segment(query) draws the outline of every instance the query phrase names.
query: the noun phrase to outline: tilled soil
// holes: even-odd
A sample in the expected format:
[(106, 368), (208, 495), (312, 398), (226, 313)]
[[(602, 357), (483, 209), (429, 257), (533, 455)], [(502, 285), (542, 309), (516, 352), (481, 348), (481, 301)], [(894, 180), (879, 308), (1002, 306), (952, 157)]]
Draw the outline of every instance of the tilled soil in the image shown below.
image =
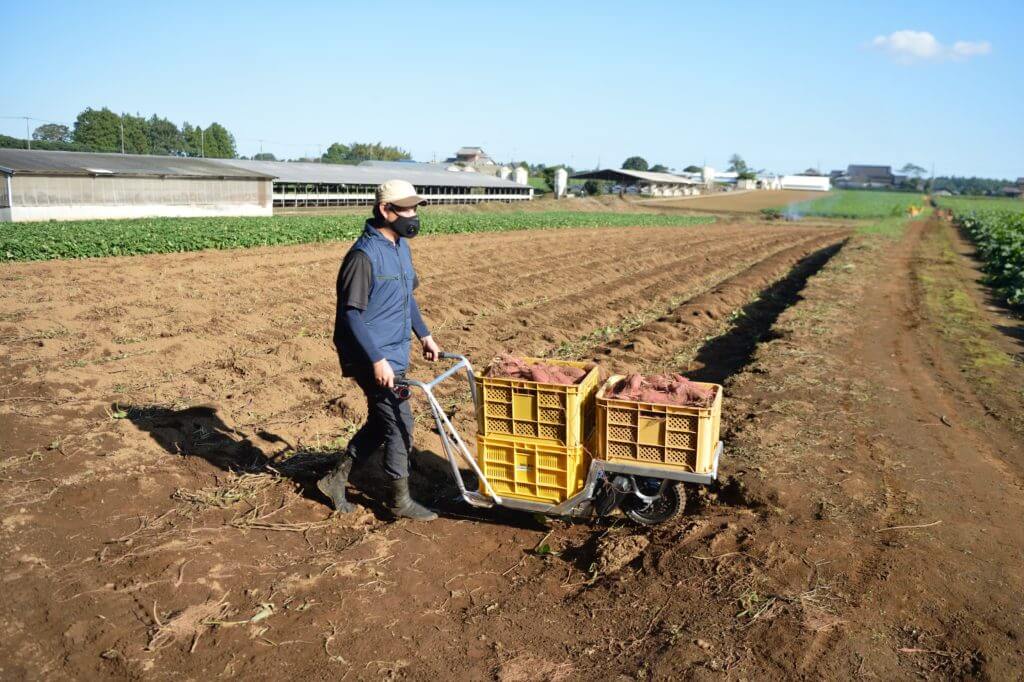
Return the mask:
[[(573, 523), (510, 512), (472, 510), (455, 502), (420, 400), (413, 490), (443, 513), (433, 524), (388, 523), (382, 511), (380, 476), (371, 464), (354, 476), (355, 515), (334, 518), (310, 483), (366, 413), (356, 389), (339, 377), (330, 342), (334, 279), (346, 244), (4, 266), (0, 298), (2, 519), (4, 677), (161, 677), (234, 675), (259, 677), (577, 679), (669, 677), (833, 675), (996, 674), (1021, 661), (1011, 597), (1019, 598), (1019, 539), (1004, 520), (985, 551), (999, 572), (945, 544), (923, 585), (898, 557), (935, 550), (914, 543), (935, 529), (876, 531), (883, 526), (919, 525), (903, 487), (912, 476), (951, 486), (933, 468), (919, 476), (920, 462), (878, 446), (880, 432), (902, 442), (908, 433), (892, 405), (859, 400), (881, 365), (863, 332), (902, 336), (904, 308), (865, 295), (878, 276), (895, 292), (910, 290), (903, 261), (884, 250), (851, 249), (848, 231), (834, 227), (739, 225), (693, 228), (576, 230), (423, 238), (414, 243), (421, 306), (439, 342), (484, 364), (498, 352), (593, 359), (616, 371), (688, 370), (693, 379), (726, 367), (727, 454), (721, 487), (691, 496), (686, 520), (647, 532), (614, 523)], [(474, 433), (465, 385), (454, 384), (442, 394), (463, 434)], [(985, 508), (1019, 516), (1019, 488), (1009, 487)], [(943, 603), (956, 558), (978, 573)], [(986, 605), (979, 585), (993, 581), (1004, 596)], [(891, 389), (876, 385), (868, 395), (892, 395)], [(417, 361), (412, 376), (435, 371)]]

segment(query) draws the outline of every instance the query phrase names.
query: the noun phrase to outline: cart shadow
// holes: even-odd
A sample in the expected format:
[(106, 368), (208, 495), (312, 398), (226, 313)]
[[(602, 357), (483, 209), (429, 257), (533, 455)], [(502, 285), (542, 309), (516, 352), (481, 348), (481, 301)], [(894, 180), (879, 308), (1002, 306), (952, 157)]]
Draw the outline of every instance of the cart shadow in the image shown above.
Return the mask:
[[(147, 434), (168, 453), (183, 457), (197, 457), (226, 472), (241, 473), (271, 473), (294, 482), (303, 497), (328, 506), (328, 499), (317, 489), (316, 482), (329, 471), (343, 453), (343, 449), (307, 449), (289, 442), (281, 436), (262, 429), (254, 431), (251, 436), (227, 425), (212, 406), (196, 406), (178, 410), (158, 405), (128, 405), (113, 403), (110, 409), (115, 418), (125, 419)], [(535, 529), (542, 526), (530, 514), (504, 509), (480, 509), (464, 504), (445, 460), (432, 451), (414, 449), (410, 462), (410, 487), (413, 498), (426, 504), (445, 517)], [(349, 500), (368, 509), (378, 518), (390, 520), (387, 504), (388, 480), (382, 469), (382, 452), (377, 452), (353, 468), (349, 481)], [(464, 471), (464, 478), (468, 483), (474, 476)]]
[[(424, 497), (424, 501), (442, 517), (468, 520), (483, 523), (529, 530), (542, 530), (545, 526), (545, 522), (533, 513), (501, 507), (484, 508), (471, 506), (462, 499), (461, 493), (453, 479), (450, 466), (444, 457), (428, 449), (416, 450), (410, 459), (411, 485), (414, 498), (418, 490)], [(459, 469), (467, 490), (476, 490), (478, 483), (473, 471)]]

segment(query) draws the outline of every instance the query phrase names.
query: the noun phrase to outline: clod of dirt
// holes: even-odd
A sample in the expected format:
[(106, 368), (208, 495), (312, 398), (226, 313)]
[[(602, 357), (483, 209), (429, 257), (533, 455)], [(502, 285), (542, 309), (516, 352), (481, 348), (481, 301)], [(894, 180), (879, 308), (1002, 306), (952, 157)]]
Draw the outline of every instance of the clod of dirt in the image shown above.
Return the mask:
[(715, 493), (718, 499), (726, 504), (751, 508), (768, 507), (777, 505), (779, 501), (777, 492), (768, 488), (760, 482), (748, 483), (735, 476), (727, 476), (719, 485)]
[(540, 363), (530, 364), (520, 357), (503, 354), (494, 359), (488, 367), (487, 376), (491, 377), (523, 379), (536, 382), (569, 385), (577, 384), (587, 374), (586, 370), (571, 366)]
[(647, 376), (634, 373), (619, 381), (609, 389), (606, 397), (652, 403), (700, 407), (709, 407), (714, 400), (717, 388), (713, 387), (707, 388), (696, 383), (679, 374), (666, 374)]
[(542, 659), (530, 653), (523, 653), (501, 663), (497, 675), (498, 682), (562, 682), (573, 679), (574, 668), (570, 663), (558, 663)]
[(602, 538), (598, 544), (597, 552), (596, 573), (603, 575), (608, 575), (616, 573), (640, 556), (650, 543), (649, 537), (641, 535), (622, 535), (614, 536), (610, 535)]

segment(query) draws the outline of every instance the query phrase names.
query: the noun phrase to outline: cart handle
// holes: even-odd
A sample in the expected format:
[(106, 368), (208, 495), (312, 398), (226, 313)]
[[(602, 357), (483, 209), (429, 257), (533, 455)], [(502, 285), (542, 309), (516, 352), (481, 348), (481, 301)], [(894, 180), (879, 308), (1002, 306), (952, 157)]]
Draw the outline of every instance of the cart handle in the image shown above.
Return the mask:
[(472, 365), (467, 357), (460, 354), (441, 352), (439, 355), (440, 359), (458, 361), (454, 365), (428, 382), (423, 382), (413, 379), (396, 379), (395, 384), (432, 389), (442, 382), (455, 374), (461, 369), (465, 371), (475, 409), (478, 404), (478, 398)]
[(469, 465), (484, 487), (488, 495), (494, 503), (501, 504), (501, 499), (494, 490), (484, 473), (433, 393), (434, 387), (451, 376), (464, 369), (467, 377), (475, 409), (479, 409), (475, 380), (471, 363), (465, 356), (451, 353), (440, 353), (440, 359), (457, 360), (455, 364), (430, 381), (424, 382), (413, 379), (400, 379), (395, 381), (395, 385), (418, 388), (423, 391), (434, 417), (438, 435), (463, 499), (473, 504), (479, 504), (474, 493), (470, 493), (466, 488), (456, 458), (456, 452)]

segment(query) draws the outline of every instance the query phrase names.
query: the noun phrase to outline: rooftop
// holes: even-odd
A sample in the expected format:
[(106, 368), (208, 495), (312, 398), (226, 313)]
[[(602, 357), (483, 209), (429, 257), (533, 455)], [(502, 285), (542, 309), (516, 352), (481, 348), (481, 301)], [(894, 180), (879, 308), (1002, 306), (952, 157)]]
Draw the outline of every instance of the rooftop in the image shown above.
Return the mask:
[(669, 173), (618, 169), (602, 169), (577, 173), (571, 176), (575, 179), (620, 180), (624, 179), (657, 184), (702, 184), (689, 177)]
[(223, 164), (220, 160), (184, 157), (34, 150), (12, 149), (2, 148), (0, 152), (0, 172), (13, 175), (110, 176), (148, 176), (194, 178), (267, 178), (273, 177), (254, 169), (246, 169)]
[(229, 159), (217, 161), (222, 164), (253, 172), (269, 175), (284, 183), (360, 184), (377, 185), (392, 179), (403, 179), (417, 186), (479, 187), (493, 188), (515, 188), (524, 189), (524, 185), (484, 174), (446, 171), (443, 165), (411, 162), (377, 162), (355, 165), (301, 162), (259, 161)]

